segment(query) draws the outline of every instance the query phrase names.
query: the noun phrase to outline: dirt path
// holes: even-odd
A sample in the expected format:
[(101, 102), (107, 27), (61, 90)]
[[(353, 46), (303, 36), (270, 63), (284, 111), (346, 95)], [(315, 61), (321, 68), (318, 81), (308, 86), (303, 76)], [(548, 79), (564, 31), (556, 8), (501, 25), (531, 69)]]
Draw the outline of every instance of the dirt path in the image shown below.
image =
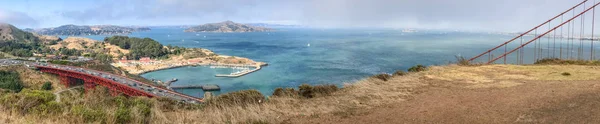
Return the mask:
[(293, 119), (287, 122), (298, 123), (339, 123), (343, 124), (356, 123), (364, 124), (375, 123), (600, 123), (600, 88), (600, 81), (531, 81), (519, 86), (504, 88), (491, 88), (469, 89), (456, 87), (450, 88), (434, 87), (426, 88), (423, 93), (417, 94), (411, 100), (383, 106), (372, 109), (365, 109), (348, 112), (351, 114), (331, 114), (315, 117), (301, 117)]
[(58, 91), (54, 93), (53, 93), (56, 97), (55, 96), (55, 101), (60, 102), (61, 102), (61, 95), (60, 95), (62, 92), (69, 91), (76, 88), (80, 88), (84, 86), (77, 86), (75, 87), (71, 87), (73, 88), (66, 89), (59, 91)]

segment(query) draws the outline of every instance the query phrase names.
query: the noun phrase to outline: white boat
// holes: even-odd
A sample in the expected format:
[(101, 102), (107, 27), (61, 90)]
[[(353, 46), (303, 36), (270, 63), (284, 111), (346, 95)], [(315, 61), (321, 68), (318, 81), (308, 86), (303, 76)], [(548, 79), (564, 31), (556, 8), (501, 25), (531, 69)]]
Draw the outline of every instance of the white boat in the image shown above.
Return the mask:
[(310, 44), (307, 44), (307, 47), (310, 47)]

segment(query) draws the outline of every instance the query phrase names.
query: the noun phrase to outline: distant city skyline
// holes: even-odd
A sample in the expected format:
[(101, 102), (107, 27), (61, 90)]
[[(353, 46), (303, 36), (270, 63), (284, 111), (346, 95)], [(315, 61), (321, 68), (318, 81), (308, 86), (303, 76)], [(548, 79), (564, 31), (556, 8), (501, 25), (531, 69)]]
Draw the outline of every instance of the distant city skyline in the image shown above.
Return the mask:
[(186, 25), (195, 25), (230, 20), (242, 23), (263, 23), (297, 25), (309, 25), (315, 27), (331, 28), (346, 27), (373, 27), (406, 28), (452, 29), (498, 31), (521, 31), (532, 27), (580, 2), (579, 0), (529, 0), (525, 1), (519, 0), (304, 0), (300, 1), (292, 0), (101, 0), (97, 1), (87, 0), (0, 0), (0, 22), (13, 24), (21, 28), (40, 28), (55, 27), (68, 24), (83, 25), (108, 25), (141, 26)]

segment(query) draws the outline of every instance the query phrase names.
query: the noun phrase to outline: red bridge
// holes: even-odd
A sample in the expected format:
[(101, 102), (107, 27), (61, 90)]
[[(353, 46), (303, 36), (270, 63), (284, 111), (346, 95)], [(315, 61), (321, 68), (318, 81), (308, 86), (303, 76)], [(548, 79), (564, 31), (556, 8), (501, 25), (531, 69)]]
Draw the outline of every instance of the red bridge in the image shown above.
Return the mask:
[[(600, 3), (584, 0), (570, 8), (535, 27), (523, 33), (521, 33), (515, 37), (472, 58), (467, 61), (476, 63), (480, 62), (490, 64), (499, 63), (508, 64), (506, 63), (518, 64), (533, 63), (539, 60), (549, 58), (588, 60), (595, 60), (599, 57), (595, 50), (594, 43), (600, 39), (594, 36), (595, 22), (595, 9)], [(556, 8), (547, 8), (551, 10)]]
[(116, 95), (120, 93), (129, 96), (135, 96), (158, 97), (165, 97), (172, 98), (179, 101), (189, 102), (194, 103), (203, 102), (202, 99), (193, 97), (170, 90), (154, 86), (138, 81), (121, 76), (99, 71), (76, 67), (59, 65), (41, 64), (34, 63), (28, 64), (37, 68), (42, 72), (51, 73), (59, 75), (62, 84), (68, 87), (78, 84), (83, 83), (85, 90), (89, 90), (93, 89), (98, 85), (103, 86), (110, 89), (112, 95)]

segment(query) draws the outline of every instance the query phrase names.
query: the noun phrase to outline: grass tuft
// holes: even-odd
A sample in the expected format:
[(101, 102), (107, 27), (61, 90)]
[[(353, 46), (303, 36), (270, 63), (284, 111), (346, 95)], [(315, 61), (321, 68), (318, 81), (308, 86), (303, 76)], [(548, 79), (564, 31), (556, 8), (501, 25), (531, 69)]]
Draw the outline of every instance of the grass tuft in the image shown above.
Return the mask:
[(596, 60), (565, 60), (557, 58), (544, 58), (546, 59), (542, 59), (535, 62), (534, 64), (545, 65), (587, 65), (600, 66), (600, 61)]
[(408, 72), (419, 72), (424, 71), (428, 68), (422, 65), (418, 64), (419, 65), (416, 65), (408, 69)]
[(373, 76), (370, 78), (378, 79), (384, 81), (388, 81), (392, 76), (388, 74), (378, 74)]
[(207, 105), (219, 108), (224, 108), (234, 106), (240, 106), (244, 107), (255, 104), (259, 104), (265, 101), (265, 98), (259, 91), (255, 90), (242, 90), (242, 91), (226, 93), (215, 97), (206, 102)]

